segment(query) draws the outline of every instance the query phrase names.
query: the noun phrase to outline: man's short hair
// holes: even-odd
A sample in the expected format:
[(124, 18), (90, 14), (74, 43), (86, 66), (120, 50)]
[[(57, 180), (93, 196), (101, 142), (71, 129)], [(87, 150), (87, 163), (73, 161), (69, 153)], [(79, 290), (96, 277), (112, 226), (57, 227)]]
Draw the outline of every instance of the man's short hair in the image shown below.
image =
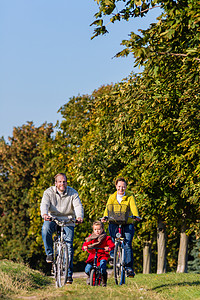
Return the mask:
[(65, 173), (59, 173), (55, 175), (54, 178), (55, 182), (57, 182), (57, 178), (58, 176), (62, 176), (65, 177), (65, 178), (67, 182), (67, 178)]

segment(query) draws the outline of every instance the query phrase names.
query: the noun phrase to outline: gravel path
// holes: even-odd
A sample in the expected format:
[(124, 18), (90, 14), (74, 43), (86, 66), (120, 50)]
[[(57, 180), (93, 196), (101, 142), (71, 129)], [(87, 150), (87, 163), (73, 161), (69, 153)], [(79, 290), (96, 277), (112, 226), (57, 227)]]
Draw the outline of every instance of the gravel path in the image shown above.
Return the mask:
[[(86, 272), (74, 272), (73, 274), (73, 278), (85, 278), (88, 276), (84, 273)], [(108, 276), (111, 276), (113, 272), (113, 269), (108, 269), (107, 272), (108, 272)]]

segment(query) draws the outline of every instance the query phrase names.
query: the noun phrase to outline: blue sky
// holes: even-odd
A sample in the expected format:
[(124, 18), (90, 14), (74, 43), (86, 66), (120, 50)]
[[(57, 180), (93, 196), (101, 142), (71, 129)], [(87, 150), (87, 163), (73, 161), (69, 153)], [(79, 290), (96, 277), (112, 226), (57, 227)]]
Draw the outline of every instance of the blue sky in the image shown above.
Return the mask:
[(109, 24), (108, 28), (109, 34), (90, 40), (94, 29), (89, 25), (95, 20), (94, 15), (97, 10), (97, 4), (92, 0), (81, 0), (77, 1), (61, 0), (0, 0), (0, 104), (0, 137), (4, 136), (7, 141), (7, 136), (12, 136), (13, 127), (21, 126), (32, 120), (35, 126), (39, 126), (46, 121), (55, 124), (57, 120), (61, 121), (61, 115), (56, 111), (72, 97), (85, 94), (91, 94), (93, 90), (98, 89), (101, 85), (119, 82), (133, 71), (138, 73), (139, 69), (133, 69), (134, 62), (132, 56), (125, 58), (112, 58), (116, 53), (124, 48), (119, 44), (123, 39), (127, 39), (129, 32), (147, 28), (151, 22), (156, 22), (156, 18), (160, 13), (159, 8), (152, 9), (146, 17), (141, 19), (134, 19), (127, 22), (118, 22), (114, 24)]

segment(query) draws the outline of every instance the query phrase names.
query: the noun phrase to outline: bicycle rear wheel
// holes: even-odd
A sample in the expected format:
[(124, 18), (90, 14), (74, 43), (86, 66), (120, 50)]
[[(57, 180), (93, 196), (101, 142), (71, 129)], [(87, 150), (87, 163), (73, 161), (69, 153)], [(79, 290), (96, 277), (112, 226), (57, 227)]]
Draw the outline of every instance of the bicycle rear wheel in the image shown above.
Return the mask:
[(124, 258), (124, 251), (121, 246), (121, 244), (122, 243), (118, 242), (115, 247), (114, 254), (114, 261), (113, 265), (114, 271), (114, 275), (115, 283), (120, 285), (125, 283), (125, 270), (123, 266)]
[(69, 262), (68, 255), (68, 249), (66, 244), (65, 243), (61, 243), (60, 246), (60, 252), (57, 259), (57, 279), (58, 287), (61, 287), (65, 285), (67, 279), (68, 271)]

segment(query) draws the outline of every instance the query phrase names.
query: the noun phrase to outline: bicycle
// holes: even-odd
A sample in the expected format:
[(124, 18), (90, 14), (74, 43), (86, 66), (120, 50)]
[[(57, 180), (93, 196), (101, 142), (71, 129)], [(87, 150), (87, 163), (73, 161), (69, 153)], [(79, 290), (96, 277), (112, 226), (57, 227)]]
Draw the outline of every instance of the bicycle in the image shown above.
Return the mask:
[(56, 235), (54, 236), (53, 245), (53, 257), (52, 272), (54, 275), (56, 286), (56, 287), (60, 287), (64, 286), (67, 280), (68, 271), (69, 263), (68, 248), (65, 241), (64, 240), (64, 227), (68, 224), (76, 221), (72, 218), (68, 218), (67, 220), (59, 220), (55, 217), (51, 217), (51, 221), (53, 221), (57, 224), (56, 229)]
[(125, 284), (125, 275), (126, 271), (125, 266), (125, 247), (126, 243), (125, 241), (123, 228), (127, 223), (128, 218), (136, 219), (141, 220), (139, 217), (129, 215), (129, 211), (126, 205), (126, 207), (121, 205), (117, 211), (114, 210), (113, 205), (109, 205), (107, 206), (108, 216), (103, 218), (106, 219), (106, 220), (117, 225), (118, 225), (118, 231), (116, 234), (115, 240), (114, 259), (113, 263), (114, 275), (115, 283), (120, 285)]
[(97, 266), (98, 252), (99, 249), (104, 250), (104, 248), (93, 247), (91, 248), (90, 247), (90, 251), (92, 249), (95, 249), (95, 255), (93, 264), (92, 268), (90, 272), (90, 285), (93, 286), (100, 286), (102, 281), (101, 271), (100, 270), (100, 266)]

